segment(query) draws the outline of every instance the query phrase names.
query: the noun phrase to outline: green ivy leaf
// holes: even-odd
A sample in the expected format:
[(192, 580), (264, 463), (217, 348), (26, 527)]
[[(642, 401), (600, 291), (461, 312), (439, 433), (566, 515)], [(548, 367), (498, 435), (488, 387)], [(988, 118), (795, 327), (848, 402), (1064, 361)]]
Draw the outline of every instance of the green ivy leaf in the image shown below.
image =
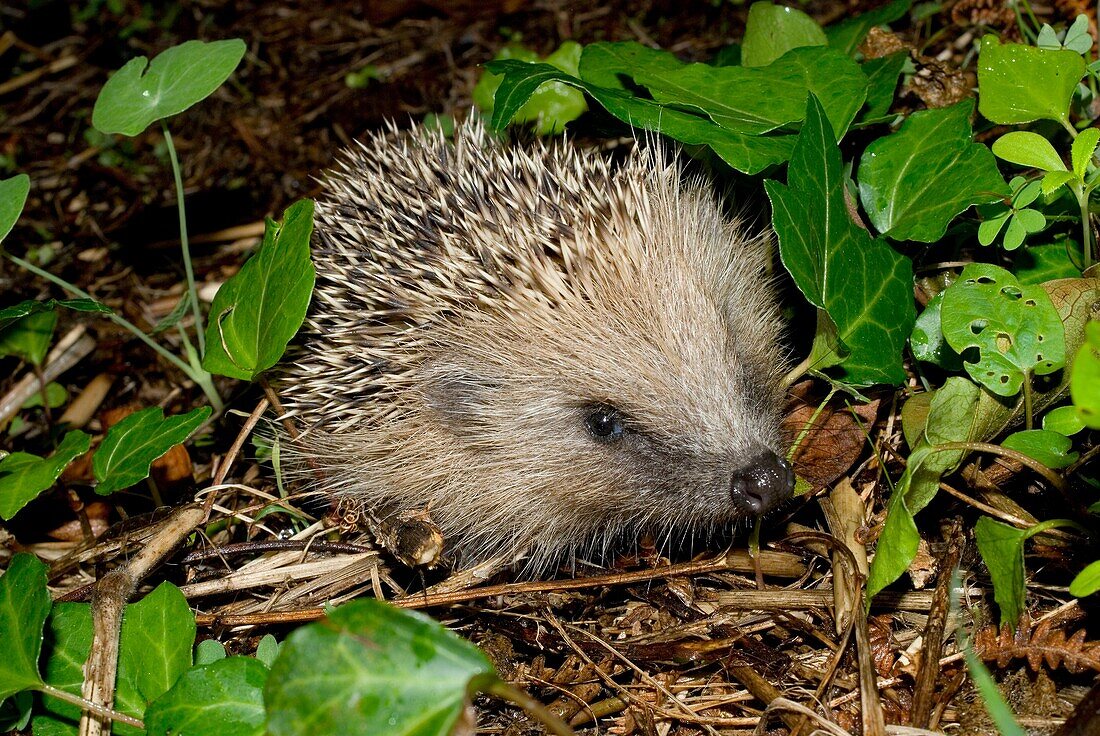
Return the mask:
[[(707, 145), (730, 167), (747, 174), (753, 174), (789, 159), (795, 140), (795, 135), (754, 136), (736, 133), (721, 128), (703, 116), (663, 105), (636, 96), (621, 87), (604, 86), (568, 75), (546, 64), (533, 64), (512, 60), (489, 62), (486, 67), (503, 78), (496, 94), (491, 126), (501, 130), (538, 87), (548, 80), (559, 80), (585, 91), (612, 115), (635, 128), (661, 133), (689, 145)], [(618, 44), (593, 44), (585, 48), (581, 61), (581, 75), (586, 76), (586, 59), (616, 54), (619, 62), (631, 55), (623, 53)], [(589, 72), (594, 76), (602, 79), (614, 76), (609, 69), (604, 75), (597, 64)], [(614, 54), (601, 50), (600, 46), (615, 46)], [(638, 45), (639, 49), (656, 54), (664, 53)]]
[(856, 63), (846, 56), (829, 47), (804, 47), (791, 50), (768, 66), (751, 68), (743, 67), (714, 67), (704, 64), (694, 64), (665, 68), (643, 67), (632, 72), (634, 80), (648, 89), (658, 103), (690, 107), (701, 111), (717, 125), (737, 133), (760, 135), (804, 119), (808, 92), (815, 95), (838, 137), (842, 137), (866, 99), (869, 82)]
[[(139, 719), (144, 718), (147, 706), (172, 688), (180, 676), (191, 667), (196, 628), (194, 617), (181, 590), (170, 583), (164, 582), (143, 599), (126, 607), (120, 635), (119, 666), (115, 704), (118, 709)], [(121, 736), (144, 736), (144, 732), (133, 729), (122, 724), (116, 724), (113, 730)]]
[(15, 452), (0, 460), (0, 518), (9, 520), (28, 503), (53, 485), (64, 469), (78, 456), (88, 451), (91, 437), (79, 430), (67, 432), (56, 451), (48, 459), (24, 452)]
[(313, 226), (314, 203), (310, 200), (300, 200), (286, 209), (281, 226), (268, 219), (263, 241), (258, 252), (246, 262), (238, 273), (222, 285), (213, 300), (206, 332), (206, 354), (203, 359), (203, 368), (209, 372), (249, 381), (277, 363), (304, 320), (315, 281), (315, 271), (310, 258), (310, 238)]
[(997, 201), (1010, 193), (988, 148), (974, 141), (970, 121), (974, 103), (968, 100), (949, 107), (918, 112), (911, 115), (896, 133), (877, 139), (868, 146), (862, 156), (858, 172), (860, 199), (871, 221), (880, 232), (896, 240), (938, 241), (942, 238), (951, 219), (972, 205)]
[(1085, 340), (1079, 349), (1074, 360), (1070, 381), (1070, 393), (1078, 414), (1085, 425), (1091, 429), (1100, 429), (1100, 321), (1090, 320), (1085, 327)]
[(765, 0), (761, 0), (750, 5), (741, 52), (742, 65), (746, 67), (758, 67), (767, 66), (795, 47), (824, 46), (828, 43), (825, 33), (814, 19), (799, 9), (774, 4)]
[(102, 133), (120, 133), (127, 136), (137, 136), (154, 122), (180, 113), (207, 97), (223, 84), (237, 67), (246, 50), (245, 43), (238, 38), (211, 42), (192, 40), (165, 50), (150, 62), (143, 56), (132, 59), (110, 77), (95, 102), (92, 117), (93, 126)]
[(170, 690), (149, 705), (144, 720), (147, 732), (169, 736), (261, 736), (265, 733), (263, 691), (269, 672), (266, 666), (255, 658), (237, 656), (223, 659), (191, 669), (184, 673)]
[(1022, 166), (1040, 169), (1047, 172), (1067, 171), (1065, 164), (1049, 141), (1044, 137), (1029, 131), (1013, 131), (1002, 136), (992, 144), (992, 153), (1002, 159)]
[(20, 174), (0, 181), (0, 243), (10, 233), (22, 212), (29, 192), (30, 180), (26, 174)]
[(812, 96), (789, 168), (787, 186), (773, 180), (764, 182), (773, 207), (773, 225), (779, 238), (781, 259), (798, 287), (811, 303), (827, 312), (837, 329), (837, 338), (850, 353), (840, 363), (843, 380), (856, 385), (902, 382), (904, 378), (900, 354), (916, 320), (912, 296), (912, 268), (909, 260), (892, 250), (883, 240), (873, 238), (849, 218), (844, 200), (844, 178), (840, 152), (822, 108)]
[(57, 313), (50, 311), (31, 314), (15, 321), (0, 329), (0, 356), (14, 356), (31, 363), (36, 366), (41, 366), (46, 357), (57, 321)]
[[(84, 679), (83, 667), (91, 647), (93, 628), (89, 605), (84, 603), (71, 603), (61, 602), (52, 606), (47, 623), (43, 658), (46, 683), (54, 687), (74, 695), (80, 696)], [(76, 736), (81, 710), (77, 706), (55, 698), (43, 698), (39, 710), (35, 713), (32, 724), (34, 734)]]
[(7, 570), (0, 578), (0, 650), (5, 654), (0, 659), (0, 701), (25, 690), (36, 689), (43, 683), (37, 665), (42, 646), (44, 625), (51, 606), (50, 596), (47, 590), (46, 565), (29, 553), (18, 553), (12, 558)]
[(992, 122), (1005, 125), (1026, 123), (1041, 119), (1047, 119), (1067, 123), (1071, 99), (1078, 83), (1085, 73), (1085, 61), (1074, 51), (1043, 49), (1016, 43), (1001, 44), (995, 36), (985, 36), (980, 49), (978, 76), (979, 86), (979, 112)]
[(93, 471), (98, 483), (95, 488), (96, 494), (105, 495), (132, 486), (149, 476), (151, 464), (175, 446), (185, 441), (212, 413), (211, 407), (201, 407), (184, 414), (165, 418), (161, 407), (149, 407), (126, 417), (111, 428), (93, 456)]
[(354, 736), (393, 734), (449, 736), (474, 691), (497, 679), (490, 663), (478, 649), (425, 616), (372, 599), (364, 599), (336, 608), (323, 620), (291, 632), (273, 666), (263, 695), (268, 711), (267, 729), (274, 736), (296, 736), (300, 734)]
[[(973, 379), (998, 396), (1015, 396), (1020, 390), (1023, 382), (1028, 376), (1049, 374), (1065, 365), (1065, 340), (1062, 322), (1049, 296), (1040, 286), (1022, 286), (1009, 271), (989, 264), (972, 263), (965, 268), (957, 281), (945, 291), (942, 313), (942, 330), (950, 346), (964, 356), (964, 366)], [(978, 360), (970, 360), (964, 351), (977, 348)]]
[(1053, 469), (1065, 468), (1075, 463), (1079, 455), (1075, 452), (1071, 452), (1072, 442), (1067, 436), (1048, 429), (1033, 429), (1015, 432), (1004, 439), (1002, 446), (1019, 452)]
[[(128, 605), (125, 610), (121, 632), (115, 709), (139, 719), (143, 719), (148, 704), (167, 691), (190, 666), (195, 634), (194, 618), (179, 588), (165, 582), (139, 602)], [(83, 667), (91, 648), (92, 624), (89, 604), (80, 603), (59, 603), (54, 606), (48, 624), (45, 655), (46, 683), (75, 695), (80, 695), (83, 681)], [(34, 734), (76, 734), (81, 711), (75, 706), (52, 697), (43, 700), (43, 712), (34, 717)], [(116, 722), (113, 730), (121, 736), (144, 736), (145, 732)]]

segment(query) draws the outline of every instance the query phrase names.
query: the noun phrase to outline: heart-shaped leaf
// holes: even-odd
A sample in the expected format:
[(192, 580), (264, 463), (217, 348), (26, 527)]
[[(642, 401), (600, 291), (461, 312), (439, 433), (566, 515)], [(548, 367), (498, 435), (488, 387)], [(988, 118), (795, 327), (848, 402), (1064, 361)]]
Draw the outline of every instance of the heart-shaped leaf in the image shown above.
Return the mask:
[(101, 132), (137, 136), (154, 122), (180, 113), (213, 93), (236, 69), (246, 50), (245, 43), (238, 38), (211, 42), (192, 40), (165, 50), (149, 62), (146, 57), (138, 57), (130, 61), (110, 77), (95, 102), (92, 117), (93, 126)]
[(1071, 98), (1085, 71), (1085, 61), (1075, 51), (1043, 49), (1016, 43), (1003, 44), (994, 36), (985, 36), (982, 42), (978, 64), (979, 98), (979, 112), (988, 119), (999, 124), (1017, 124), (1046, 119), (1067, 123)]
[(268, 676), (268, 668), (255, 658), (236, 656), (218, 660), (186, 671), (169, 691), (151, 703), (146, 711), (144, 721), (148, 733), (194, 736), (262, 736), (264, 732), (265, 711), (263, 700), (263, 689)]

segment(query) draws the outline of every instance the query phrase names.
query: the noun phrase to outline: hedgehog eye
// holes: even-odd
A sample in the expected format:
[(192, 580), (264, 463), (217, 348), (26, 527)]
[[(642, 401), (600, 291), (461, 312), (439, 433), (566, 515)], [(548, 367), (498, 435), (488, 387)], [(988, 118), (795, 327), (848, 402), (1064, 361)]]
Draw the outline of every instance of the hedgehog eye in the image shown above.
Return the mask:
[(585, 423), (590, 433), (597, 439), (609, 441), (621, 438), (624, 433), (622, 418), (617, 409), (607, 405), (602, 404), (594, 406), (590, 409), (585, 419)]

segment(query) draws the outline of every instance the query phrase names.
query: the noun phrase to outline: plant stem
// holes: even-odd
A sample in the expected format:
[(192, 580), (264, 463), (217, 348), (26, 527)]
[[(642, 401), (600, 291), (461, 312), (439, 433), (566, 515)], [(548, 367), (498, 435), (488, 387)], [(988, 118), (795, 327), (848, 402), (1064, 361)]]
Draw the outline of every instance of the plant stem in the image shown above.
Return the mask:
[(500, 679), (496, 679), (485, 688), (484, 692), (512, 702), (518, 705), (538, 720), (546, 727), (547, 731), (555, 736), (574, 736), (574, 732), (564, 721), (538, 701), (519, 689)]
[(1028, 467), (1043, 477), (1059, 490), (1065, 490), (1065, 481), (1057, 472), (1027, 455), (1012, 449), (991, 443), (979, 442), (949, 442), (933, 446), (934, 452), (957, 450), (980, 452), (984, 452), (1014, 460)]
[(144, 731), (144, 726), (143, 722), (130, 716), (95, 703), (45, 683), (37, 687), (43, 693), (73, 705), (79, 708), (90, 712), (98, 716), (122, 723)]
[(788, 372), (783, 381), (784, 388), (788, 388), (794, 384), (797, 380), (809, 370), (811, 364), (812, 352), (806, 358)]
[(1029, 430), (1033, 429), (1033, 401), (1031, 381), (1031, 375), (1030, 371), (1025, 371), (1023, 385), (1022, 384), (1023, 392), (1025, 419), (1025, 428)]
[[(207, 374), (206, 381), (190, 366), (159, 344), (139, 328), (111, 309), (106, 315), (109, 319), (141, 340), (203, 389), (212, 404), (219, 412), (222, 404), (219, 396), (213, 390)], [(102, 303), (76, 286), (53, 274), (23, 259), (4, 251), (5, 256), (20, 267), (58, 286), (70, 294), (98, 303)]]
[(796, 455), (809, 431), (814, 425), (827, 404), (837, 392), (837, 388), (833, 387), (824, 399), (819, 404), (808, 420), (803, 426), (787, 454), (787, 461), (792, 463)]
[(1091, 220), (1089, 210), (1089, 192), (1079, 185), (1074, 187), (1074, 192), (1077, 198), (1080, 210), (1082, 233), (1084, 263), (1086, 269), (1092, 265), (1092, 235)]
[(162, 129), (174, 175), (177, 197), (181, 246), (188, 288), (188, 297), (191, 302), (200, 355), (205, 353), (205, 343), (204, 326), (197, 294), (192, 262), (189, 250), (189, 242), (187, 232), (183, 182), (177, 155), (166, 121), (161, 120)]

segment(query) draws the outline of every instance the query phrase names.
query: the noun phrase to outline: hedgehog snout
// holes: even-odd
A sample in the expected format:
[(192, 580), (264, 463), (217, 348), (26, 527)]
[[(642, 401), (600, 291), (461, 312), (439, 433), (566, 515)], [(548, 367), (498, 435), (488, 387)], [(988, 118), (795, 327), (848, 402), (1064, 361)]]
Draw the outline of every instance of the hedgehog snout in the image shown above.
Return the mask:
[(766, 450), (758, 456), (745, 468), (734, 473), (731, 480), (730, 489), (731, 498), (735, 507), (747, 515), (756, 516), (771, 510), (791, 495), (794, 487), (794, 476), (790, 463), (772, 451)]

